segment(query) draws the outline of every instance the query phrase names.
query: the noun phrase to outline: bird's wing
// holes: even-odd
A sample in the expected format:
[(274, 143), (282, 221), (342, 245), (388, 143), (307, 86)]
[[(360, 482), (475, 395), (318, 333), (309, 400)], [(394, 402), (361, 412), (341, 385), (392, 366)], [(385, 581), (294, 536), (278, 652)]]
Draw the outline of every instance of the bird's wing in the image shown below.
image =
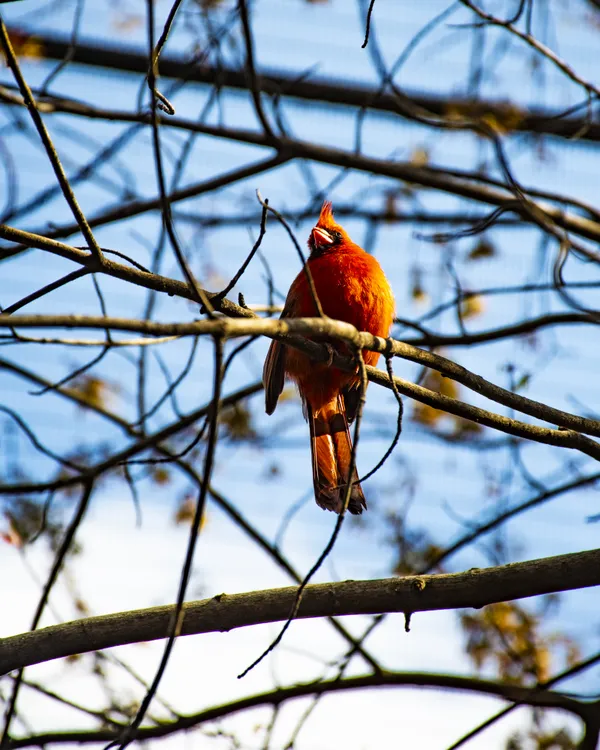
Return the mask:
[(360, 383), (354, 383), (346, 386), (342, 389), (342, 393), (345, 405), (347, 422), (350, 424), (354, 421), (357, 413), (360, 400)]
[(263, 381), (265, 392), (265, 409), (267, 414), (271, 415), (274, 411), (276, 407), (278, 399), (283, 389), (285, 376), (285, 358), (286, 352), (284, 347), (280, 342), (273, 340), (270, 345), (263, 369)]
[[(277, 405), (278, 399), (284, 387), (285, 375), (285, 365), (287, 348), (277, 340), (273, 340), (269, 348), (265, 361), (263, 371), (263, 381), (265, 392), (265, 409), (267, 414), (271, 415), (274, 411)], [(295, 313), (295, 305), (288, 295), (284, 308), (279, 318), (294, 317)]]

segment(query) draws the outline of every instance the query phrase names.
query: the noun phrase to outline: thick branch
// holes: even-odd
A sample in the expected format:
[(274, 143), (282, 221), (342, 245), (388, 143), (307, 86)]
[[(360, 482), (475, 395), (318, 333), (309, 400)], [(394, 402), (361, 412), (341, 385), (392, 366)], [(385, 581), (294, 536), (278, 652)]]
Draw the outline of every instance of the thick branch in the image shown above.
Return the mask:
[[(0, 328), (46, 328), (51, 327), (109, 329), (164, 336), (193, 335), (216, 335), (227, 337), (258, 335), (280, 338), (293, 334), (334, 338), (351, 343), (355, 347), (401, 357), (434, 369), (498, 403), (567, 429), (555, 430), (524, 423), (472, 406), (396, 377), (395, 382), (402, 393), (446, 411), (511, 434), (559, 446), (575, 448), (600, 460), (600, 445), (582, 436), (579, 432), (600, 436), (600, 425), (598, 421), (571, 414), (514, 393), (492, 383), (446, 358), (393, 339), (385, 339), (357, 330), (349, 324), (327, 318), (243, 319), (222, 318), (213, 320), (184, 323), (163, 323), (130, 319), (69, 315), (44, 316), (40, 315), (0, 315)], [(286, 342), (317, 360), (326, 361), (330, 355), (325, 348), (314, 342), (296, 338), (284, 338)], [(391, 386), (388, 376), (374, 368), (368, 368), (369, 379), (387, 387)], [(346, 358), (336, 355), (333, 362), (338, 368), (354, 371), (355, 365)]]
[[(492, 603), (600, 585), (600, 549), (455, 574), (394, 578), (371, 581), (350, 581), (312, 585), (305, 587), (297, 618), (400, 612), (409, 613), (483, 606)], [(162, 606), (147, 609), (88, 618), (17, 635), (0, 641), (0, 675), (18, 668), (67, 656), (131, 643), (161, 639), (167, 636), (174, 606)], [(286, 621), (295, 602), (297, 586), (233, 595), (219, 595), (207, 600), (186, 604), (181, 635), (223, 631), (257, 624)]]
[[(192, 300), (195, 299), (188, 286), (179, 280), (148, 272), (110, 260), (106, 258), (101, 268), (95, 267), (94, 260), (90, 254), (82, 250), (42, 235), (26, 232), (7, 225), (0, 225), (0, 237), (30, 247), (44, 250), (80, 264), (90, 271), (98, 271), (122, 280), (159, 292)], [(514, 324), (484, 331), (461, 334), (440, 334), (433, 332), (407, 340), (408, 343), (423, 346), (462, 346), (485, 343), (534, 332), (541, 328), (564, 324), (579, 324), (596, 323), (595, 317), (584, 313), (568, 312), (566, 313), (552, 313)], [(221, 293), (214, 293), (204, 290), (214, 308), (232, 317), (256, 317), (251, 311), (221, 297)], [(3, 251), (8, 258), (16, 252), (12, 249), (5, 251), (0, 250), (0, 259)]]
[[(397, 687), (423, 687), (437, 689), (465, 691), (498, 697), (517, 704), (566, 710), (589, 721), (594, 707), (557, 692), (504, 684), (482, 679), (450, 675), (414, 672), (386, 672), (378, 674), (362, 675), (345, 678), (297, 684), (250, 696), (225, 704), (211, 707), (195, 714), (185, 715), (176, 720), (155, 726), (138, 729), (134, 736), (136, 740), (141, 741), (169, 736), (177, 732), (188, 730), (203, 723), (215, 721), (242, 711), (262, 706), (277, 707), (292, 699), (307, 696), (317, 696), (334, 692), (372, 688)], [(88, 731), (66, 731), (52, 732), (15, 739), (7, 743), (7, 750), (33, 746), (44, 746), (49, 744), (109, 742), (118, 735), (118, 730), (103, 729)]]
[[(522, 110), (501, 102), (473, 100), (404, 92), (412, 103), (438, 116), (446, 116), (453, 112), (463, 112), (474, 118), (492, 115), (501, 124), (509, 118), (514, 131), (571, 138), (577, 135), (579, 140), (600, 141), (600, 125), (585, 117), (561, 117), (561, 112), (536, 109)], [(399, 107), (397, 98), (393, 93), (381, 92), (379, 88), (348, 81), (300, 78), (296, 75), (271, 71), (262, 74), (256, 82), (257, 90), (269, 95), (288, 97), (329, 105), (361, 107), (408, 117), (406, 110)], [(63, 60), (68, 53), (72, 62), (87, 65), (138, 73), (145, 75), (148, 69), (147, 54), (115, 46), (79, 41), (74, 48), (70, 39), (54, 35), (36, 35), (36, 39), (42, 45), (44, 58)], [(183, 58), (171, 56), (161, 56), (160, 69), (162, 78), (173, 78), (201, 84), (214, 85), (217, 80), (220, 87), (248, 91), (248, 80), (243, 70), (234, 70), (208, 64), (196, 65)], [(67, 102), (53, 101), (44, 102), (47, 111), (69, 111)]]
[[(7, 239), (28, 247), (42, 249), (63, 258), (73, 261), (94, 271), (98, 271), (130, 283), (155, 291), (195, 301), (195, 297), (188, 285), (181, 281), (149, 272), (105, 258), (101, 268), (96, 267), (93, 257), (87, 252), (44, 236), (27, 232), (5, 225), (0, 225), (0, 238)], [(256, 317), (251, 311), (235, 304), (226, 299), (220, 300), (219, 295), (206, 292), (212, 305), (229, 316), (240, 317)], [(9, 257), (15, 250), (4, 251), (0, 248), (0, 260), (3, 252), (7, 254), (3, 257)]]

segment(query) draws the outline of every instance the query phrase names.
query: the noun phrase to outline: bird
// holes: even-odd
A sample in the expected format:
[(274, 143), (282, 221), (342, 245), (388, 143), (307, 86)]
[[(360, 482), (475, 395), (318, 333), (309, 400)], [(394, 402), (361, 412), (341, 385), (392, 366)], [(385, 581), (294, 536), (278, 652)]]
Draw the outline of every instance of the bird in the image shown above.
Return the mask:
[[(317, 363), (303, 353), (274, 339), (266, 357), (263, 370), (266, 412), (270, 415), (274, 412), (286, 378), (295, 382), (302, 401), (304, 415), (309, 424), (313, 479), (316, 504), (322, 508), (339, 514), (343, 511), (347, 484), (352, 482), (347, 511), (358, 516), (368, 506), (355, 469), (349, 477), (352, 449), (349, 426), (356, 416), (360, 400), (360, 377), (358, 372), (345, 372), (327, 363)], [(308, 243), (310, 252), (306, 265), (311, 276), (324, 316), (349, 323), (358, 329), (382, 337), (388, 337), (395, 313), (395, 304), (392, 289), (378, 261), (353, 241), (341, 225), (334, 220), (331, 201), (325, 200), (317, 223), (310, 233)], [(303, 268), (291, 285), (280, 317), (316, 317), (319, 313), (309, 285), (307, 271)], [(366, 365), (376, 365), (380, 354), (364, 349), (363, 356)], [(349, 354), (349, 349), (339, 342), (331, 347), (342, 354)]]

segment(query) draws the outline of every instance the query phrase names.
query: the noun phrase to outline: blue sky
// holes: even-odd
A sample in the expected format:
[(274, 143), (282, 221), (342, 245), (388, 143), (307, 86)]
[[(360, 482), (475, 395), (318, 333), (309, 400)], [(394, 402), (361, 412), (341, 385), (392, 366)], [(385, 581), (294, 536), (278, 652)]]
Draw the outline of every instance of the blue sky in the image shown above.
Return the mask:
[[(317, 580), (388, 576), (392, 559), (383, 511), (401, 508), (408, 499), (407, 482), (417, 477), (408, 520), (443, 545), (462, 532), (459, 519), (474, 520), (492, 513), (497, 498), (492, 491), (507, 474), (510, 460), (505, 451), (476, 451), (435, 438), (409, 419), (413, 405), (407, 401), (404, 434), (392, 460), (364, 488), (377, 512), (367, 515), (365, 528), (349, 522)], [(97, 614), (165, 602), (174, 597), (187, 531), (172, 525), (172, 515), (187, 485), (178, 477), (163, 489), (142, 482), (143, 525), (139, 530), (126, 486), (111, 482), (98, 492), (81, 535), (85, 552), (77, 568), (77, 581)], [(536, 230), (498, 227), (487, 234), (498, 250), (496, 257), (474, 263), (465, 259), (475, 240), (466, 239), (443, 248), (414, 237), (430, 228), (390, 224), (379, 229), (374, 249), (393, 285), (399, 315), (415, 319), (455, 293), (446, 261), (453, 260), (464, 288), (477, 289), (551, 278), (552, 249), (541, 249)], [(239, 684), (235, 675), (258, 654), (277, 630), (267, 627), (192, 639), (179, 644), (162, 688), (184, 711), (274, 684), (316, 676), (323, 664), (293, 651), (309, 646), (322, 660), (344, 649), (326, 623), (296, 623), (279, 653)], [(286, 401), (270, 419), (263, 415), (260, 393), (251, 400), (252, 415), (265, 439), (258, 445), (220, 444), (213, 482), (268, 539), (274, 539), (289, 508), (311, 489), (308, 438), (297, 399)], [(402, 731), (408, 745), (418, 735), (423, 748), (440, 748), (495, 710), (496, 701), (443, 694), (376, 691), (325, 701), (300, 738), (298, 748), (371, 747)], [(254, 24), (258, 65), (299, 73), (315, 66), (315, 76), (376, 83), (368, 51), (361, 50), (364, 17), (353, 3), (265, 2), (257, 3)], [(586, 325), (539, 333), (533, 341), (512, 341), (452, 350), (445, 354), (490, 380), (507, 386), (506, 363), (533, 374), (526, 395), (569, 410), (595, 410), (599, 359)], [(312, 199), (296, 163), (290, 164), (215, 194), (185, 202), (180, 209), (200, 214), (255, 211), (253, 225), (204, 231), (185, 221), (177, 225), (197, 276), (211, 289), (224, 285), (247, 254), (260, 224), (256, 188), (280, 211), (304, 209)], [(290, 582), (212, 505), (197, 554), (193, 597), (285, 585)], [(596, 492), (587, 490), (560, 499), (510, 523), (507, 531), (513, 560), (597, 547), (599, 527), (584, 520), (599, 510)], [(546, 141), (542, 160), (538, 149), (523, 137), (506, 139), (513, 170), (522, 183), (597, 203), (598, 147)], [(373, 639), (374, 649), (393, 668), (469, 672), (453, 614), (426, 614), (416, 619), (410, 636), (403, 634), (401, 618), (392, 617)], [(425, 148), (433, 165), (473, 170), (484, 160), (494, 168), (490, 153), (475, 137), (427, 130), (390, 116), (368, 117), (362, 143), (368, 155), (405, 160)], [(92, 447), (106, 441), (112, 451), (127, 443), (121, 432), (51, 396), (31, 397), (29, 386), (0, 371), (3, 400), (34, 421), (43, 441), (62, 452), (77, 440)], [(409, 91), (466, 94), (471, 46), (463, 25), (471, 16), (462, 8), (414, 53), (396, 80)], [(581, 100), (580, 92), (550, 67), (532, 75), (530, 51), (513, 48), (482, 83), (481, 96), (527, 105), (567, 107)], [(553, 21), (545, 30), (534, 17), (534, 31), (571, 63), (581, 76), (598, 81), (593, 51), (598, 39), (585, 2), (551, 3)], [(134, 110), (142, 83), (139, 76), (70, 67), (57, 78), (52, 91), (108, 107)], [(389, 64), (423, 24), (446, 6), (440, 2), (404, 3), (377, 0), (374, 16), (375, 32)], [(291, 101), (284, 109), (297, 137), (351, 150), (354, 142), (354, 112), (340, 108), (322, 108)], [(130, 127), (56, 116), (45, 119), (69, 174), (103, 144)], [(317, 509), (309, 497), (289, 526), (281, 547), (300, 571), (307, 571), (329, 538), (335, 519)], [(140, 13), (137, 5), (86, 4), (80, 37), (145, 49), (144, 24), (123, 24)], [(25, 203), (54, 178), (34, 139), (28, 140), (11, 124), (14, 111), (0, 108), (0, 139), (19, 160), (19, 204)], [(0, 303), (5, 306), (72, 269), (65, 261), (34, 251), (2, 266)], [(200, 136), (179, 184), (186, 185), (264, 157), (262, 149)], [(363, 474), (377, 463), (396, 427), (393, 395), (371, 386), (358, 460)], [(161, 228), (157, 212), (97, 229), (98, 242), (147, 263)], [(5, 635), (27, 628), (37, 590), (17, 551), (0, 546), (0, 565), (15, 571), (4, 587), (12, 615), (0, 625)], [(499, 296), (487, 299), (483, 313), (467, 323), (474, 330), (485, 330), (563, 307), (554, 295), (540, 294), (531, 297)], [(75, 347), (3, 346), (0, 354), (57, 379), (93, 354)], [(1, 7), (7, 23), (40, 32), (69, 30), (75, 5), (64, 1), (49, 14), (38, 14), (46, 4), (26, 0)], [(598, 630), (590, 615), (598, 595), (591, 591), (568, 594), (553, 624), (580, 638), (589, 652), (598, 647)], [(142, 198), (157, 194), (149, 130), (139, 131), (119, 155), (119, 168), (135, 176), (134, 188)], [(527, 469), (540, 480), (556, 483), (574, 469), (592, 472), (594, 463), (541, 445), (522, 449)], [(121, 388), (110, 397), (110, 406), (127, 417), (136, 414), (136, 369), (125, 353), (110, 353), (96, 372)], [(262, 249), (272, 269), (276, 289), (284, 293), (300, 267), (295, 251), (282, 229), (271, 221)], [(26, 311), (99, 314), (99, 305), (87, 278), (28, 307)], [(328, 194), (335, 204), (359, 200), (363, 206), (379, 207), (392, 181), (352, 173)], [(187, 412), (210, 399), (210, 345), (201, 341), (193, 371), (178, 393), (180, 408)], [(140, 316), (146, 294), (107, 277), (99, 280), (113, 316)], [(100, 700), (82, 669), (53, 664), (31, 670), (62, 688)], [(259, 341), (235, 364), (225, 386), (226, 393), (259, 379), (267, 341)], [(208, 120), (251, 129), (257, 125), (249, 99), (234, 93), (225, 95), (222, 114), (212, 110)], [(60, 198), (13, 221), (20, 228), (37, 230), (70, 220), (67, 206)], [(85, 184), (74, 191), (89, 216), (125, 200), (114, 188)], [(264, 303), (267, 291), (262, 264), (254, 262), (230, 297), (242, 291), (248, 303)], [(179, 117), (197, 117), (207, 98), (207, 88), (194, 84), (172, 97)], [(193, 305), (166, 297), (157, 299), (156, 319), (189, 320), (198, 314)], [(184, 366), (192, 342), (183, 339), (160, 347), (172, 375)], [(154, 645), (123, 649), (140, 670), (150, 676), (161, 649)], [(432, 212), (455, 209), (459, 199), (432, 191), (419, 191), (418, 205)], [(487, 554), (472, 548), (448, 562), (452, 570), (487, 564)], [(255, 715), (235, 720), (248, 747), (260, 747)], [(167, 55), (191, 48), (183, 17), (168, 43)], [(31, 85), (42, 82), (55, 63), (24, 62), (23, 69)], [(166, 382), (151, 356), (148, 402), (162, 394)], [(313, 177), (321, 189), (338, 175), (338, 169), (312, 164)], [(427, 300), (418, 304), (410, 295), (414, 268), (420, 268)], [(450, 311), (430, 323), (434, 331), (457, 332), (456, 316)], [(506, 493), (506, 502), (516, 502), (532, 494), (517, 476)], [(597, 270), (575, 262), (566, 273), (570, 279), (597, 279)], [(493, 747), (510, 731), (505, 724), (471, 745)], [(51, 727), (58, 717), (31, 698), (31, 713)], [(31, 566), (42, 579), (48, 561), (43, 549), (31, 551)], [(183, 145), (183, 135), (164, 130), (163, 147), (170, 153)], [(52, 469), (46, 460), (32, 453), (29, 465), (41, 479)], [(149, 423), (154, 430), (175, 416), (168, 402)], [(411, 380), (418, 376), (416, 365), (396, 360), (395, 373)], [(358, 243), (365, 240), (365, 226), (350, 218), (344, 224)], [(422, 721), (433, 710), (440, 721), (422, 738)], [(300, 703), (281, 716), (282, 734), (290, 728)], [(179, 275), (174, 257), (167, 252), (162, 274)], [(57, 594), (61, 617), (71, 617), (64, 591)], [(505, 413), (474, 394), (460, 393), (471, 402)], [(184, 740), (196, 748), (214, 742), (195, 734)], [(162, 24), (170, 3), (156, 2), (156, 17)], [(300, 239), (308, 235), (313, 217), (295, 228)], [(113, 182), (119, 175), (109, 163), (99, 171)], [(268, 480), (268, 467), (276, 461), (283, 471)], [(490, 31), (488, 54), (503, 38)], [(598, 686), (598, 669), (580, 685)], [(410, 198), (400, 197), (399, 210), (412, 210)], [(485, 430), (480, 440), (498, 438)], [(486, 207), (466, 207), (478, 215)], [(361, 631), (356, 617), (348, 626)]]

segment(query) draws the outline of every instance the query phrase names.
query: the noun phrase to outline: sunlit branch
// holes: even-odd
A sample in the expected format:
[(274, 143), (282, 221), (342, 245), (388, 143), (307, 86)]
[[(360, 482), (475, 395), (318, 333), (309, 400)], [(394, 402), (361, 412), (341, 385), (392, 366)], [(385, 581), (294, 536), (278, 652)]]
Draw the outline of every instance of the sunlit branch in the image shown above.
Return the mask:
[[(359, 332), (349, 324), (327, 318), (237, 319), (222, 317), (218, 319), (183, 323), (163, 323), (126, 319), (71, 315), (42, 316), (32, 315), (0, 316), (0, 328), (105, 328), (160, 336), (219, 335), (227, 338), (260, 334), (276, 338), (291, 334), (336, 338), (347, 342), (360, 349), (366, 349), (407, 359), (437, 370), (494, 401), (562, 427), (600, 437), (600, 425), (599, 421), (570, 414), (525, 397), (493, 384), (446, 358), (393, 339), (386, 339)], [(594, 443), (573, 432), (554, 430), (518, 423), (519, 432), (510, 433), (531, 437), (544, 434), (557, 445), (566, 444), (562, 441), (581, 440), (580, 447), (587, 446), (590, 455), (598, 455)], [(452, 413), (457, 413), (451, 408), (462, 402), (407, 382), (399, 378), (395, 378), (399, 391), (417, 398), (419, 394)], [(325, 347), (311, 341), (292, 339), (283, 339), (318, 360), (327, 361), (331, 356)], [(467, 410), (461, 414), (486, 424), (490, 414), (473, 406), (461, 405)], [(368, 368), (369, 378), (391, 387), (388, 377), (374, 368)], [(334, 365), (353, 371), (356, 366), (348, 360), (334, 353)], [(495, 427), (503, 429), (501, 425), (517, 427), (515, 420), (496, 415)]]
[[(296, 582), (300, 583), (302, 578), (285, 557), (281, 551), (243, 517), (239, 510), (216, 489), (210, 485), (209, 490), (212, 499), (236, 525), (284, 571)], [(98, 415), (117, 425), (129, 435), (137, 439), (144, 437), (141, 432), (120, 416), (97, 403), (91, 402), (76, 390), (59, 388), (55, 391), (61, 396)], [(381, 671), (379, 664), (360, 644), (336, 618), (330, 618), (331, 625), (349, 644), (354, 653), (358, 653), (375, 672)], [(186, 461), (176, 457), (173, 451), (160, 442), (155, 447), (156, 452), (168, 459), (178, 466), (193, 483), (200, 487), (203, 480), (195, 469)], [(33, 372), (7, 360), (0, 359), (0, 369), (4, 369), (45, 388), (49, 384), (47, 380)], [(256, 392), (260, 392), (261, 384), (256, 384)], [(189, 424), (184, 416), (184, 425)]]
[[(476, 569), (462, 573), (318, 584), (306, 586), (296, 617), (300, 619), (328, 616), (376, 614), (384, 612), (409, 613), (483, 606), (492, 603), (600, 585), (600, 549), (483, 569)], [(0, 673), (77, 653), (99, 650), (129, 643), (161, 639), (167, 637), (174, 606), (162, 606), (149, 609), (88, 618), (6, 638), (0, 645)], [(223, 594), (207, 600), (185, 604), (180, 635), (224, 631), (261, 623), (286, 621), (296, 598), (297, 591), (295, 587), (231, 595)]]
[(29, 87), (23, 76), (2, 17), (0, 17), (0, 42), (8, 65), (11, 70), (19, 88), (22, 97), (37, 130), (64, 196), (76, 220), (77, 224), (98, 264), (101, 265), (103, 259), (101, 250), (92, 232), (89, 224), (74, 194), (51, 138), (43, 122), (35, 100)]

